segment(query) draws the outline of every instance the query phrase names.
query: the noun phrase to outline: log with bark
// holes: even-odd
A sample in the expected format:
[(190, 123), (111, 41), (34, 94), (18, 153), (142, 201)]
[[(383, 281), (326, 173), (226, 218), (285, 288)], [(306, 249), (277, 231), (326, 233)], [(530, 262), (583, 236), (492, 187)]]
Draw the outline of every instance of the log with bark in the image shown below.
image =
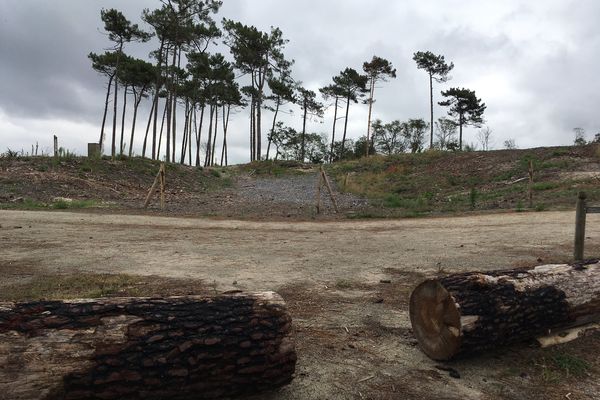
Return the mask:
[(501, 271), (460, 273), (422, 282), (412, 293), (410, 299), (410, 317), (413, 331), (422, 350), (431, 358), (437, 360), (448, 360), (458, 355), (493, 348), (498, 346), (530, 339), (562, 329), (600, 322), (600, 264), (597, 260), (570, 265), (550, 265)]
[(199, 399), (241, 396), (275, 389), (291, 382), (295, 368), (296, 356), (291, 330), (291, 320), (281, 296), (271, 292), (255, 293), (231, 293), (211, 297), (197, 296), (162, 298), (111, 298), (90, 300), (48, 301), (25, 303), (0, 303), (0, 399)]

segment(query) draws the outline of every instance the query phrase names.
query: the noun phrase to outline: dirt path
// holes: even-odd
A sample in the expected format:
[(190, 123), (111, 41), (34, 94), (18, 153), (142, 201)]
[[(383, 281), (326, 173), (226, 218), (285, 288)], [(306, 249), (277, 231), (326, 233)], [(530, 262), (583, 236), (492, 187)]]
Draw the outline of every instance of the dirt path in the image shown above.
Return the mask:
[[(419, 352), (410, 333), (406, 302), (409, 291), (423, 277), (440, 271), (482, 270), (569, 259), (571, 253), (574, 215), (570, 212), (516, 213), (454, 218), (371, 221), (311, 222), (258, 222), (52, 212), (0, 211), (0, 286), (22, 282), (36, 274), (70, 274), (79, 272), (123, 273), (200, 279), (218, 289), (277, 290), (285, 297), (295, 322), (300, 357), (296, 381), (272, 398), (296, 399), (391, 398), (507, 399), (562, 398), (569, 392), (576, 398), (591, 398), (600, 391), (597, 372), (587, 378), (547, 383), (537, 360), (545, 357), (547, 353), (522, 346), (451, 364), (462, 374), (462, 379), (452, 379)], [(600, 254), (600, 227), (595, 216), (590, 216), (586, 253), (591, 256)], [(576, 354), (598, 353), (600, 336), (579, 341), (566, 349)], [(380, 279), (390, 279), (392, 284), (381, 284)]]

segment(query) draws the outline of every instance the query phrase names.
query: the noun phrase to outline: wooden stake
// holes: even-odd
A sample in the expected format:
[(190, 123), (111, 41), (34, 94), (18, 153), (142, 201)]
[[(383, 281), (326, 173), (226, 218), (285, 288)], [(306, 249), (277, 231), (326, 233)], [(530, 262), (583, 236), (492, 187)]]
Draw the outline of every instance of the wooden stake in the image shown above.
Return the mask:
[(533, 208), (533, 172), (534, 174), (533, 165), (533, 161), (529, 159), (529, 188), (528, 192), (529, 202), (529, 208)]
[(164, 163), (161, 163), (159, 170), (145, 200), (144, 206), (145, 210), (148, 206), (158, 184), (160, 184), (160, 190), (161, 196), (160, 200), (161, 202), (161, 209), (165, 210), (164, 209), (165, 205), (165, 192), (164, 194), (165, 186), (165, 167)]
[(165, 183), (166, 185), (165, 176), (165, 164), (161, 162), (160, 171), (159, 169), (160, 183), (160, 187), (161, 195), (160, 200), (161, 210), (165, 210)]
[(584, 259), (584, 244), (585, 236), (586, 214), (586, 194), (583, 192), (579, 192), (577, 203), (576, 214), (575, 242), (574, 245), (574, 261), (580, 261)]
[(320, 171), (322, 176), (322, 180), (324, 181), (327, 188), (336, 213), (339, 213), (339, 211), (336, 200), (333, 193), (329, 180), (322, 166), (321, 165)]
[(322, 184), (323, 176), (321, 172), (319, 172), (318, 182), (317, 182), (315, 203), (316, 209), (317, 214), (319, 214), (321, 209), (321, 188)]

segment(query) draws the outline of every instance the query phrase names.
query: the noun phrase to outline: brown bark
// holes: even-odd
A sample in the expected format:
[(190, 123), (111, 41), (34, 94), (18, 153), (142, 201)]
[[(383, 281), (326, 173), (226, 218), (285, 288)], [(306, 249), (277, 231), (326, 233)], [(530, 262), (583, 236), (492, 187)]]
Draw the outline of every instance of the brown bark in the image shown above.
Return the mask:
[(122, 298), (24, 303), (0, 303), (0, 397), (14, 399), (202, 399), (246, 395), (277, 388), (293, 380), (296, 357), (291, 331), (291, 319), (280, 296), (271, 292), (244, 294), (228, 294), (212, 297), (193, 296), (161, 299), (139, 298)]
[(527, 340), (562, 329), (600, 321), (600, 261), (570, 265), (547, 265), (503, 271), (462, 273), (425, 281), (414, 290), (410, 299), (410, 316), (413, 330), (422, 350), (431, 358), (438, 360), (446, 360), (461, 354), (480, 351), (511, 343)]

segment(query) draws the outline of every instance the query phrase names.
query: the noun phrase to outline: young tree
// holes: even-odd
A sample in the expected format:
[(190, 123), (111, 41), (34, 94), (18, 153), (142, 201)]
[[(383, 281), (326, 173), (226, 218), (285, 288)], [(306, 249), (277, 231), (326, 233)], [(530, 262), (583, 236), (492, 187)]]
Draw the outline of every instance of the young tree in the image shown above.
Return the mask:
[[(101, 18), (104, 23), (104, 28), (109, 36), (109, 40), (115, 43), (113, 49), (117, 55), (115, 62), (115, 72), (118, 77), (123, 48), (125, 43), (134, 42), (145, 42), (149, 40), (151, 35), (141, 30), (137, 24), (132, 24), (121, 12), (114, 9), (101, 9)], [(118, 79), (114, 79), (114, 95), (113, 106), (114, 108), (111, 153), (113, 160), (116, 152), (116, 130), (118, 94)]]
[(376, 151), (387, 155), (391, 155), (401, 153), (405, 151), (407, 146), (405, 139), (406, 124), (396, 120), (386, 124), (383, 124), (381, 120), (377, 119), (372, 123), (373, 140)]
[(459, 127), (459, 149), (462, 150), (463, 126), (471, 125), (479, 128), (483, 122), (483, 114), (486, 108), (486, 104), (481, 102), (481, 99), (477, 98), (475, 92), (464, 88), (452, 88), (440, 94), (448, 100), (438, 103), (442, 106), (449, 107), (448, 115), (454, 118), (455, 122)]
[(299, 104), (303, 113), (303, 126), (301, 136), (301, 145), (300, 160), (304, 163), (306, 152), (306, 125), (307, 119), (312, 117), (321, 118), (323, 117), (324, 109), (324, 105), (316, 100), (316, 93), (313, 91), (299, 86), (297, 96)]
[(349, 109), (351, 102), (356, 103), (364, 97), (368, 91), (367, 84), (369, 79), (368, 76), (359, 74), (357, 71), (351, 68), (347, 68), (337, 76), (333, 78), (334, 84), (341, 90), (346, 102), (346, 106), (344, 128), (342, 141), (338, 142), (340, 145), (340, 151), (335, 153), (340, 155), (344, 159), (347, 130), (349, 117)]
[(417, 153), (422, 151), (424, 146), (425, 138), (425, 133), (429, 128), (429, 124), (422, 119), (411, 119), (406, 123), (404, 131), (406, 139), (408, 143), (408, 147), (412, 153)]
[[(354, 140), (353, 158), (357, 159), (363, 157), (367, 151), (369, 154), (374, 155), (376, 154), (376, 149), (375, 149), (373, 140), (371, 139), (368, 140), (366, 136), (360, 136), (355, 142)], [(367, 149), (368, 146), (368, 150)]]
[(508, 150), (513, 150), (518, 148), (514, 139), (509, 139), (504, 141), (504, 148)]
[(430, 135), (430, 148), (433, 148), (433, 141), (434, 133), (433, 128), (434, 124), (433, 101), (433, 83), (434, 79), (438, 83), (444, 83), (449, 79), (448, 75), (454, 67), (453, 63), (447, 64), (443, 55), (436, 55), (429, 51), (423, 52), (419, 51), (419, 52), (414, 53), (413, 60), (417, 63), (417, 68), (425, 70), (429, 74), (430, 92), (430, 126), (431, 130)]
[(481, 145), (482, 150), (484, 151), (488, 151), (490, 147), (491, 143), (491, 137), (493, 132), (490, 128), (486, 126), (478, 131), (477, 135), (477, 139)]
[(436, 130), (437, 145), (440, 150), (450, 150), (458, 145), (455, 138), (457, 131), (457, 126), (455, 122), (447, 118), (438, 118), (438, 121), (435, 122)]
[[(372, 108), (374, 101), (374, 95), (376, 83), (380, 81), (386, 82), (388, 78), (396, 78), (396, 69), (393, 68), (392, 63), (385, 59), (373, 55), (372, 61), (363, 63), (363, 69), (369, 80), (369, 95), (368, 102), (369, 106), (368, 121), (368, 126), (366, 140), (370, 140), (371, 121), (372, 113)], [(365, 154), (367, 157), (371, 146), (365, 146)]]
[(579, 146), (584, 145), (586, 144), (585, 135), (585, 129), (584, 129), (580, 127), (577, 127), (573, 129), (575, 139), (574, 140), (574, 145)]

